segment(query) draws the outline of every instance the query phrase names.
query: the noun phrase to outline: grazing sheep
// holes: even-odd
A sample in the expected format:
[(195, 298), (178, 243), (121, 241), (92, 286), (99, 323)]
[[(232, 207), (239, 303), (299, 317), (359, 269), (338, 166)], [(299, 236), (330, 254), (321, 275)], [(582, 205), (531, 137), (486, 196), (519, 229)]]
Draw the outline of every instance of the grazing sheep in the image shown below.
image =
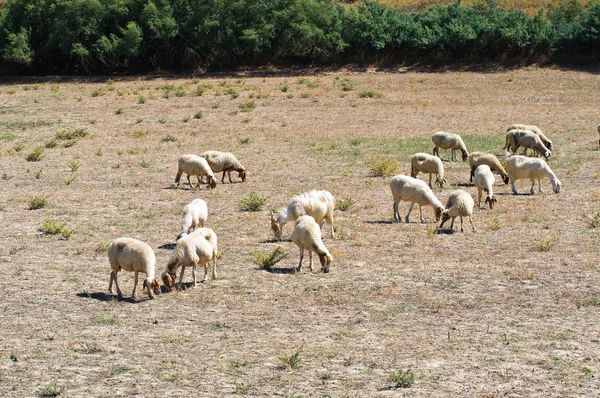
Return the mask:
[(513, 130), (528, 130), (533, 132), (538, 135), (544, 144), (549, 150), (553, 150), (553, 145), (551, 140), (547, 138), (537, 126), (532, 125), (516, 124), (512, 124), (507, 130), (507, 132)]
[(493, 187), (495, 183), (495, 178), (492, 172), (490, 166), (483, 164), (479, 165), (475, 171), (474, 178), (474, 183), (478, 190), (478, 207), (481, 208), (481, 203), (482, 191), (486, 192), (485, 204), (489, 204), (491, 210), (497, 201), (497, 200), (493, 193)]
[(281, 239), (283, 227), (289, 222), (294, 221), (299, 217), (305, 215), (311, 215), (322, 228), (324, 220), (331, 225), (331, 238), (335, 237), (333, 223), (333, 212), (335, 205), (335, 198), (330, 192), (323, 190), (318, 191), (314, 190), (295, 196), (287, 206), (280, 209), (278, 216), (276, 220), (271, 210), (271, 228), (276, 239)]
[(309, 261), (311, 272), (313, 272), (312, 255), (313, 250), (318, 255), (321, 263), (322, 269), (325, 273), (328, 273), (333, 257), (323, 243), (321, 236), (321, 229), (313, 217), (308, 215), (303, 215), (298, 218), (295, 223), (294, 229), (291, 235), (291, 239), (300, 248), (300, 262), (295, 272), (300, 272), (302, 267), (303, 258), (305, 248), (309, 253)]
[(457, 134), (446, 132), (441, 131), (434, 134), (433, 133), (432, 140), (435, 145), (433, 151), (433, 155), (439, 156), (439, 148), (446, 149), (451, 149), (451, 160), (454, 161), (456, 160), (455, 150), (458, 149), (462, 152), (462, 157), (463, 161), (466, 161), (468, 156), (468, 152), (464, 143), (461, 137)]
[(441, 189), (446, 181), (444, 177), (444, 168), (441, 159), (438, 157), (423, 153), (416, 153), (411, 158), (411, 177), (416, 178), (419, 172), (429, 173), (429, 187), (432, 188), (432, 174), (436, 175), (435, 183), (439, 185)]
[(490, 153), (476, 152), (472, 152), (468, 157), (468, 159), (471, 171), (470, 178), (470, 182), (473, 182), (474, 173), (478, 166), (485, 164), (490, 167), (491, 171), (499, 174), (502, 178), (505, 184), (508, 184), (509, 180), (508, 174), (497, 157)]
[(247, 174), (246, 170), (233, 154), (228, 152), (208, 151), (201, 154), (200, 156), (206, 159), (210, 167), (214, 173), (223, 172), (221, 183), (224, 183), (225, 172), (227, 172), (230, 184), (232, 183), (231, 174), (232, 171), (237, 171), (240, 178), (244, 182)]
[(190, 233), (198, 228), (202, 228), (207, 220), (208, 216), (208, 210), (207, 205), (205, 201), (201, 199), (196, 199), (184, 207), (182, 217), (181, 232), (176, 239), (178, 240), (185, 235)]
[(391, 179), (390, 186), (394, 202), (393, 207), (394, 221), (398, 222), (402, 221), (398, 208), (399, 202), (403, 200), (411, 203), (405, 221), (409, 224), (409, 217), (415, 203), (420, 205), (420, 220), (423, 224), (422, 206), (427, 205), (432, 206), (435, 211), (436, 223), (440, 218), (444, 207), (435, 196), (432, 191), (425, 182), (405, 175), (397, 175)]
[(546, 160), (551, 156), (551, 152), (544, 145), (540, 137), (532, 131), (526, 130), (511, 130), (506, 134), (505, 148), (507, 149), (512, 148), (512, 153), (516, 153), (521, 145), (524, 149), (523, 155), (526, 155), (529, 148), (533, 150), (535, 154), (539, 153), (543, 155)]
[(181, 176), (184, 172), (187, 174), (187, 179), (191, 187), (194, 188), (190, 180), (190, 176), (193, 175), (197, 176), (198, 180), (198, 189), (202, 181), (202, 177), (206, 175), (210, 188), (213, 189), (216, 187), (216, 180), (212, 171), (206, 159), (195, 155), (189, 154), (180, 157), (178, 161), (178, 171), (175, 180), (178, 189)]
[(131, 298), (136, 299), (136, 290), (138, 282), (138, 273), (142, 271), (146, 276), (143, 283), (143, 290), (147, 290), (148, 297), (153, 300), (155, 293), (159, 295), (160, 289), (158, 281), (154, 278), (156, 261), (155, 255), (151, 247), (147, 244), (141, 241), (130, 238), (117, 238), (110, 243), (107, 250), (109, 262), (112, 269), (110, 276), (109, 289), (110, 294), (114, 294), (112, 286), (114, 280), (119, 298), (123, 295), (118, 285), (117, 274), (121, 269), (135, 272), (134, 286)]
[(507, 163), (507, 168), (512, 184), (512, 190), (515, 195), (518, 194), (516, 189), (515, 182), (521, 179), (530, 179), (532, 183), (530, 192), (533, 196), (534, 192), (535, 181), (537, 180), (539, 184), (539, 192), (543, 193), (541, 182), (541, 180), (547, 177), (552, 185), (554, 193), (559, 193), (561, 189), (561, 183), (556, 177), (554, 173), (543, 159), (535, 158), (531, 158), (519, 155), (515, 155), (510, 157)]
[(451, 218), (453, 218), (449, 229), (453, 230), (454, 222), (456, 217), (460, 215), (461, 223), (461, 232), (464, 232), (463, 221), (463, 217), (468, 216), (470, 222), (474, 233), (475, 231), (471, 216), (473, 211), (474, 203), (473, 199), (468, 192), (461, 190), (453, 191), (448, 198), (446, 204), (446, 208), (442, 214), (442, 221), (439, 228), (442, 228), (445, 222)]
[(217, 244), (217, 237), (213, 230), (209, 228), (199, 228), (178, 240), (167, 265), (167, 269), (162, 273), (162, 279), (166, 288), (171, 291), (174, 285), (176, 270), (181, 266), (181, 271), (179, 281), (179, 289), (182, 289), (182, 280), (186, 266), (191, 266), (194, 284), (194, 288), (197, 286), (196, 271), (196, 266), (199, 264), (204, 266), (204, 275), (202, 282), (206, 281), (207, 278), (208, 266), (212, 260), (213, 265), (212, 274), (213, 279), (216, 279), (217, 255), (218, 251)]

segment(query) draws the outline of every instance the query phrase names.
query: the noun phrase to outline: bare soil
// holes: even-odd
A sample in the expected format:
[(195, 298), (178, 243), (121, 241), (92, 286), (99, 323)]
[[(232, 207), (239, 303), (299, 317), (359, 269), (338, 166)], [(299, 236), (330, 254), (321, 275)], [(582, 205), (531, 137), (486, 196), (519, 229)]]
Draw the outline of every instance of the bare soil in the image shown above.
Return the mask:
[[(584, 72), (533, 68), (493, 73), (340, 72), (297, 76), (219, 76), (97, 79), (54, 83), (50, 80), (0, 85), (0, 396), (19, 397), (60, 394), (67, 397), (259, 396), (350, 397), (419, 396), (527, 397), (598, 396), (600, 369), (600, 276), (597, 255), (600, 206), (598, 132), (598, 75)], [(408, 173), (411, 153), (432, 151), (431, 135), (440, 129), (461, 134), (469, 150), (482, 150), (502, 154), (506, 127), (514, 123), (536, 124), (553, 140), (555, 149), (549, 163), (562, 183), (562, 193), (553, 195), (548, 179), (543, 182), (544, 193), (528, 194), (529, 182), (519, 181), (517, 197), (496, 178), (497, 208), (474, 210), (475, 233), (438, 231), (431, 207), (424, 208), (426, 223), (420, 224), (416, 207), (408, 224), (393, 224), (389, 177), (371, 177), (371, 163), (386, 156), (401, 162), (397, 173)], [(179, 229), (182, 208), (194, 198), (203, 198), (209, 204), (209, 225), (218, 235), (221, 254), (218, 278), (191, 288), (191, 270), (186, 271), (186, 289), (148, 299), (139, 286), (137, 301), (108, 294), (109, 269), (105, 247), (114, 237), (129, 236), (148, 242), (157, 254), (157, 276), (164, 270)], [(289, 272), (298, 264), (299, 250), (289, 239), (292, 225), (285, 226), (283, 242), (275, 242), (269, 227), (269, 210), (283, 207), (292, 195), (312, 189), (328, 189), (339, 199), (350, 198), (356, 202), (345, 211), (335, 210), (336, 239), (324, 229), (324, 241), (335, 257), (330, 274), (310, 273), (307, 262), (299, 275)], [(214, 189), (173, 188), (178, 156), (207, 150), (233, 151), (249, 171), (246, 183), (220, 184)], [(449, 186), (433, 190), (442, 202), (458, 187), (476, 195), (466, 163), (444, 161)], [(271, 250), (279, 245), (289, 254), (270, 273), (252, 264), (253, 252)], [(55, 148), (45, 148), (40, 162), (25, 160), (35, 148), (52, 142), (57, 132), (84, 129), (89, 135), (69, 141), (56, 138)], [(260, 212), (242, 212), (238, 203), (252, 192), (269, 199)], [(388, 375), (411, 368), (416, 377), (411, 387), (396, 389)], [(45, 219), (65, 223), (66, 237), (40, 232)], [(134, 275), (122, 271), (119, 278), (123, 293), (130, 295)], [(45, 208), (28, 210), (34, 196), (46, 198)], [(299, 363), (293, 369), (281, 359), (299, 351)]]

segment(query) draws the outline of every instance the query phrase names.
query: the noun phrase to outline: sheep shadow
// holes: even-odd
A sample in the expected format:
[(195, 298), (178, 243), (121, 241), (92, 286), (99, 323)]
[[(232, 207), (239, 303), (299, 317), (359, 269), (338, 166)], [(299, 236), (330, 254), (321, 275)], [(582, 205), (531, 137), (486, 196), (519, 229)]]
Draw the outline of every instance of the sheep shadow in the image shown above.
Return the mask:
[(367, 220), (369, 221), (364, 221), (368, 224), (374, 224), (378, 225), (387, 224), (394, 224), (394, 222), (390, 220)]
[(258, 242), (263, 244), (274, 243), (291, 242), (292, 242), (291, 238), (278, 240), (274, 238), (269, 238), (271, 239), (266, 239), (262, 241)]
[(475, 185), (472, 183), (458, 183), (457, 186), (460, 187), (472, 187)]
[(435, 232), (435, 234), (442, 235), (452, 235), (456, 232), (454, 229), (446, 228), (437, 228)]
[(266, 271), (273, 274), (295, 274), (296, 272), (296, 268), (294, 267), (290, 268), (275, 268), (265, 269), (265, 271)]
[(145, 300), (136, 300), (130, 297), (120, 297), (114, 294), (109, 294), (101, 292), (96, 292), (92, 293), (77, 293), (76, 296), (81, 298), (92, 299), (103, 302), (115, 301), (133, 303), (138, 303)]
[(158, 246), (158, 249), (171, 250), (175, 250), (173, 249), (177, 246), (176, 245), (175, 243), (168, 243)]

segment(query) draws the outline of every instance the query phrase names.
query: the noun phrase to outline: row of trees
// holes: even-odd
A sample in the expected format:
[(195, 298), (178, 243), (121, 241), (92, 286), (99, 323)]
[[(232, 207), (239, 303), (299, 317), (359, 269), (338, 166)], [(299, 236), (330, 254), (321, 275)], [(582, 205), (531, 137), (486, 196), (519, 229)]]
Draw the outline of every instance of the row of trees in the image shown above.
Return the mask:
[(517, 9), (503, 9), (493, 0), (482, 0), (470, 7), (461, 7), (460, 3), (435, 6), (423, 11), (407, 13), (374, 0), (366, 0), (354, 5), (344, 5), (334, 0), (8, 0), (0, 6), (0, 66), (5, 72), (28, 73), (63, 73), (121, 71), (145, 71), (158, 69), (223, 68), (272, 64), (285, 65), (296, 64), (395, 63), (437, 65), (449, 63), (468, 64), (485, 62), (508, 63), (526, 63), (543, 61), (592, 63), (600, 60), (600, 4), (596, 2), (584, 6), (577, 0), (559, 1), (532, 17)]

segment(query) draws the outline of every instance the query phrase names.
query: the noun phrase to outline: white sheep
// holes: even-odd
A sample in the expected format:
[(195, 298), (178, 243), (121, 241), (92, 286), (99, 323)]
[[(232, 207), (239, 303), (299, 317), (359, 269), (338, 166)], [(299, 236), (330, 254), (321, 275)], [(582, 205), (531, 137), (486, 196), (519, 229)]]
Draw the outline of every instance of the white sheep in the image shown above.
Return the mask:
[(518, 148), (522, 146), (524, 149), (523, 155), (526, 155), (528, 149), (532, 149), (534, 151), (534, 155), (538, 153), (543, 155), (546, 160), (551, 156), (551, 151), (545, 146), (540, 137), (540, 136), (529, 130), (511, 130), (506, 134), (505, 148), (508, 149), (512, 148), (513, 153), (517, 152)]
[(452, 220), (450, 227), (451, 230), (454, 230), (453, 226), (456, 217), (460, 216), (461, 222), (461, 232), (464, 232), (463, 221), (463, 217), (468, 217), (474, 233), (475, 231), (471, 216), (473, 212), (474, 204), (473, 198), (471, 196), (468, 192), (461, 190), (456, 190), (450, 194), (447, 200), (445, 209), (442, 213), (442, 221), (439, 228), (442, 228), (445, 222), (451, 218)]
[(156, 261), (155, 255), (151, 247), (147, 244), (141, 241), (130, 238), (117, 238), (110, 243), (107, 248), (108, 258), (112, 270), (110, 274), (109, 293), (114, 294), (112, 285), (114, 281), (119, 298), (123, 295), (118, 285), (117, 274), (121, 269), (135, 273), (134, 287), (131, 298), (135, 299), (138, 280), (138, 273), (142, 271), (146, 276), (143, 283), (143, 290), (147, 290), (148, 297), (153, 300), (155, 293), (160, 294), (160, 287), (158, 281), (154, 278)]
[(526, 179), (530, 179), (532, 183), (530, 192), (533, 196), (534, 192), (535, 181), (537, 180), (539, 184), (539, 192), (543, 193), (541, 180), (547, 177), (552, 185), (554, 193), (559, 193), (561, 189), (561, 183), (556, 177), (554, 173), (543, 159), (539, 158), (532, 158), (519, 155), (509, 157), (506, 167), (512, 183), (512, 192), (516, 195), (518, 195), (515, 184), (517, 180)]
[(433, 150), (433, 155), (439, 156), (439, 148), (446, 149), (451, 149), (451, 160), (454, 161), (456, 160), (455, 150), (458, 149), (462, 152), (462, 157), (463, 161), (466, 161), (468, 156), (468, 152), (464, 143), (462, 139), (458, 134), (440, 131), (433, 134), (432, 136), (432, 140), (435, 146)]
[(538, 127), (534, 125), (514, 124), (507, 129), (507, 132), (513, 130), (528, 130), (533, 132), (538, 135), (544, 144), (549, 150), (553, 150), (553, 145), (551, 140), (546, 137)]
[(321, 229), (313, 217), (308, 215), (303, 215), (298, 218), (295, 223), (294, 229), (291, 235), (291, 239), (300, 248), (300, 260), (296, 272), (300, 272), (301, 271), (304, 254), (305, 249), (309, 251), (309, 263), (311, 271), (313, 273), (312, 254), (313, 250), (318, 255), (321, 263), (322, 269), (325, 273), (328, 273), (333, 257), (323, 243), (321, 236)]
[(176, 271), (181, 266), (181, 271), (179, 281), (179, 289), (181, 290), (185, 267), (191, 266), (194, 284), (194, 288), (197, 286), (196, 271), (196, 266), (200, 264), (204, 266), (204, 275), (202, 282), (207, 280), (208, 265), (213, 262), (212, 278), (216, 280), (217, 256), (218, 251), (217, 244), (217, 237), (213, 230), (209, 228), (199, 228), (178, 240), (175, 248), (172, 253), (166, 268), (162, 275), (162, 279), (166, 288), (171, 291), (174, 285)]
[(201, 199), (196, 199), (184, 207), (182, 216), (181, 231), (176, 240), (178, 240), (185, 235), (190, 233), (198, 228), (202, 228), (207, 220), (208, 216), (208, 210), (207, 205), (205, 201)]
[(236, 171), (243, 182), (245, 181), (247, 173), (246, 169), (242, 165), (232, 153), (215, 151), (208, 151), (201, 154), (200, 156), (206, 159), (209, 165), (214, 173), (223, 172), (221, 183), (224, 183), (225, 172), (227, 172), (230, 184), (232, 183), (231, 174), (232, 171)]
[(481, 208), (481, 203), (482, 191), (486, 192), (485, 204), (489, 204), (491, 210), (497, 201), (497, 200), (493, 193), (493, 187), (495, 183), (495, 178), (492, 172), (490, 166), (483, 164), (477, 167), (474, 174), (474, 183), (478, 190), (478, 207)]
[(333, 223), (333, 212), (335, 205), (335, 197), (329, 192), (324, 190), (312, 191), (295, 196), (287, 206), (280, 209), (277, 219), (274, 216), (273, 211), (271, 211), (271, 228), (276, 239), (281, 239), (283, 228), (288, 222), (294, 221), (299, 217), (303, 215), (311, 215), (322, 228), (324, 221), (331, 225), (331, 238), (335, 237)]
[(488, 165), (492, 172), (498, 173), (502, 178), (504, 183), (508, 185), (509, 179), (508, 174), (497, 157), (493, 154), (489, 153), (477, 152), (472, 152), (468, 157), (468, 159), (471, 171), (470, 178), (470, 182), (474, 181), (473, 180), (474, 173), (478, 166), (483, 165)]
[(419, 204), (420, 212), (420, 222), (424, 222), (422, 211), (422, 206), (432, 206), (435, 211), (436, 223), (440, 218), (444, 208), (440, 201), (436, 198), (432, 191), (425, 182), (405, 175), (397, 175), (391, 179), (390, 186), (394, 202), (393, 209), (394, 221), (398, 222), (402, 222), (398, 207), (401, 200), (411, 203), (405, 220), (409, 224), (409, 217), (415, 203)]
[(198, 189), (202, 181), (202, 177), (206, 175), (211, 189), (216, 188), (216, 180), (212, 171), (206, 160), (207, 159), (191, 154), (180, 156), (178, 163), (178, 169), (175, 181), (178, 189), (182, 173), (187, 173), (187, 179), (191, 187), (193, 187), (189, 177), (193, 175), (198, 177)]
[(416, 178), (419, 172), (429, 173), (429, 187), (432, 188), (432, 175), (435, 174), (436, 178), (435, 182), (441, 189), (446, 181), (444, 177), (444, 168), (441, 160), (439, 157), (430, 155), (425, 153), (416, 153), (411, 158), (411, 177)]

